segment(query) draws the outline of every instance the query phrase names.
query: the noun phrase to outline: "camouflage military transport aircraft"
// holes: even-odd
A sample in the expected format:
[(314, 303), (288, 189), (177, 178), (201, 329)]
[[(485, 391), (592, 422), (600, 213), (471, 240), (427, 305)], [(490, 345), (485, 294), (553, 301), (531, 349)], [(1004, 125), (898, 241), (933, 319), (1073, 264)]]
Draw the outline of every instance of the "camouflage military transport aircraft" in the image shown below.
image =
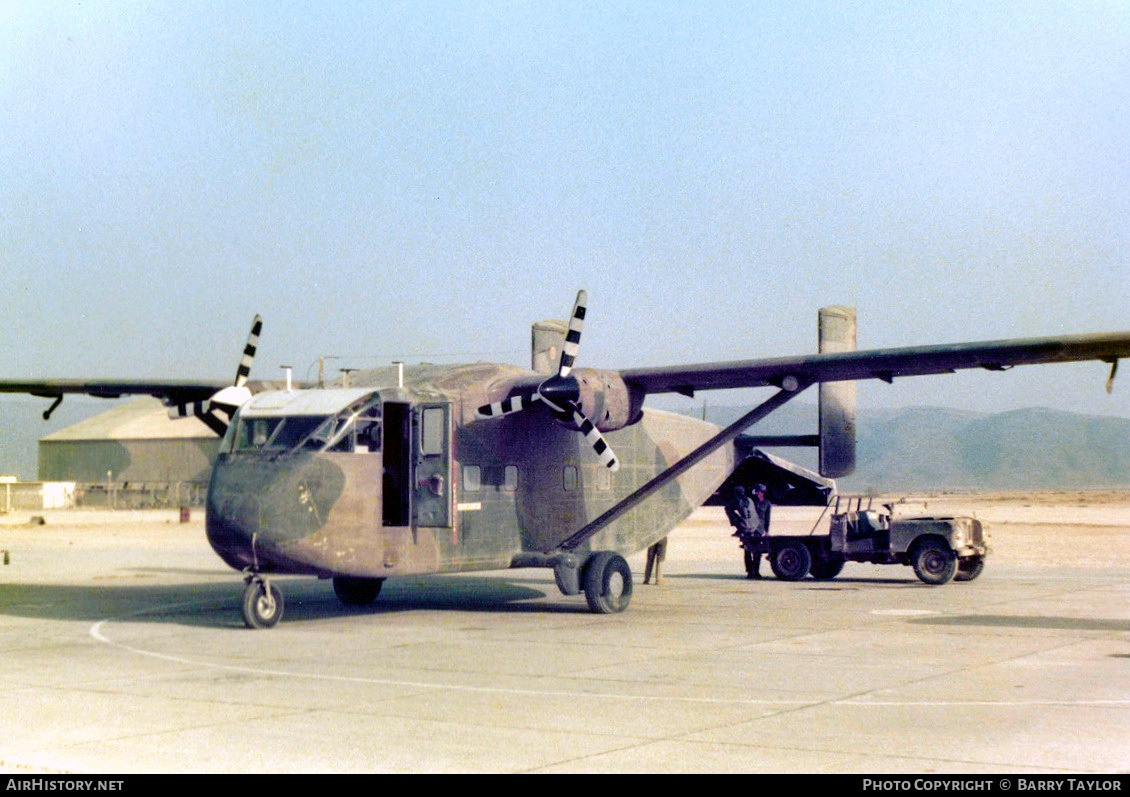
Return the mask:
[[(54, 399), (46, 418), (68, 392), (112, 398), (132, 393), (158, 396), (178, 415), (195, 414), (224, 436), (208, 489), (206, 525), (209, 543), (228, 565), (245, 573), (243, 617), (250, 628), (273, 627), (283, 615), (283, 599), (271, 576), (296, 573), (333, 579), (334, 591), (347, 606), (374, 601), (386, 577), (528, 567), (551, 567), (564, 595), (585, 594), (589, 607), (598, 614), (624, 611), (632, 594), (632, 574), (624, 557), (660, 540), (713, 494), (741, 462), (736, 439), (746, 429), (813, 385), (819, 385), (819, 430), (791, 441), (819, 446), (820, 473), (833, 478), (851, 473), (855, 462), (854, 380), (939, 374), (972, 367), (1003, 371), (1016, 365), (1092, 360), (1110, 363), (1112, 380), (1119, 358), (1130, 355), (1130, 332), (856, 351), (854, 309), (834, 306), (820, 311), (818, 355), (612, 371), (574, 367), (586, 311), (586, 294), (579, 292), (569, 323), (547, 322), (533, 326), (533, 369), (494, 364), (400, 366), (351, 373), (348, 386), (265, 389), (247, 380), (262, 321), (257, 317), (233, 386), (207, 382), (74, 380), (0, 381), (0, 392), (23, 392)], [(728, 428), (642, 407), (648, 394), (748, 387), (773, 387), (777, 391)]]

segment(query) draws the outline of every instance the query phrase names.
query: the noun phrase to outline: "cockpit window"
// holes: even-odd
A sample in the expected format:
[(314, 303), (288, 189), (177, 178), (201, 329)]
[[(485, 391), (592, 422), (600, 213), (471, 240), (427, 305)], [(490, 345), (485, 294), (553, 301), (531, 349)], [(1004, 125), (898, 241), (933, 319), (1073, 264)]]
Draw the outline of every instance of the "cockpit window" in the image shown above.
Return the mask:
[(265, 447), (281, 423), (283, 419), (279, 418), (254, 418), (252, 419), (240, 419), (233, 438), (231, 447), (233, 451), (250, 450), (258, 450)]
[(324, 422), (324, 417), (288, 416), (284, 417), (241, 419), (234, 443), (234, 451), (257, 450), (267, 450), (280, 451), (294, 448), (303, 441)]
[(379, 396), (374, 396), (357, 402), (337, 417), (344, 419), (345, 423), (336, 434), (336, 439), (331, 442), (331, 451), (379, 452), (381, 448), (381, 406)]
[(236, 419), (237, 427), (235, 433), (224, 439), (224, 450), (236, 451), (307, 452), (329, 451), (340, 453), (380, 451), (381, 438), (381, 409), (379, 396), (368, 395), (333, 416), (291, 416), (244, 418), (237, 414)]

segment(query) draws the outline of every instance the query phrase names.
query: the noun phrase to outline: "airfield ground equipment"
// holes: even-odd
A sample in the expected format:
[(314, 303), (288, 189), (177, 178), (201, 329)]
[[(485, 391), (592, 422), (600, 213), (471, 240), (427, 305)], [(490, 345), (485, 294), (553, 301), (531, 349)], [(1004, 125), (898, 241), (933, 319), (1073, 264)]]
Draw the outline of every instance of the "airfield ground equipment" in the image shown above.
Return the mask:
[(833, 505), (828, 534), (746, 536), (739, 541), (746, 553), (767, 555), (774, 575), (783, 580), (796, 581), (809, 575), (818, 580), (827, 580), (838, 576), (847, 561), (910, 565), (919, 579), (929, 585), (943, 585), (952, 580), (971, 581), (981, 574), (989, 549), (989, 534), (978, 519), (961, 516), (894, 517), (892, 504), (875, 509), (870, 498), (837, 496)]

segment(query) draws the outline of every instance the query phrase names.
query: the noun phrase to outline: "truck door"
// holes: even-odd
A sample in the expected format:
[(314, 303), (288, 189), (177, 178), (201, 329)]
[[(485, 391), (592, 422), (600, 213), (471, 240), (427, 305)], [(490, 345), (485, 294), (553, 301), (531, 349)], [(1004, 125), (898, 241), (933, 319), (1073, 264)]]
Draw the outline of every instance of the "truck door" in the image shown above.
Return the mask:
[(415, 525), (423, 527), (451, 527), (453, 484), (451, 469), (453, 459), (451, 451), (453, 437), (451, 427), (451, 405), (447, 403), (421, 403), (414, 408), (415, 488)]

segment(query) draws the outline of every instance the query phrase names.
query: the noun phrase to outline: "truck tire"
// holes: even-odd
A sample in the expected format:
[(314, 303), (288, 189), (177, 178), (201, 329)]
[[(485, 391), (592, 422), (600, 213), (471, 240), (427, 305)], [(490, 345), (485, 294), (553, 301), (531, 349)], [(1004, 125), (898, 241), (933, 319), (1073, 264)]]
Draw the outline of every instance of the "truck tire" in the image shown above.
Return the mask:
[(974, 556), (959, 560), (957, 572), (954, 577), (954, 580), (960, 582), (967, 582), (976, 579), (982, 572), (984, 568), (984, 556)]
[(771, 568), (776, 577), (782, 580), (791, 581), (799, 580), (805, 577), (811, 568), (812, 560), (811, 553), (803, 543), (795, 540), (791, 540), (783, 543), (772, 551), (770, 562)]
[(949, 582), (955, 575), (957, 568), (957, 557), (947, 543), (937, 538), (929, 538), (916, 543), (911, 558), (914, 571), (918, 578), (923, 582), (932, 586), (943, 585)]
[(844, 561), (837, 559), (818, 560), (812, 564), (810, 570), (811, 577), (816, 580), (830, 580), (839, 575), (844, 566)]

